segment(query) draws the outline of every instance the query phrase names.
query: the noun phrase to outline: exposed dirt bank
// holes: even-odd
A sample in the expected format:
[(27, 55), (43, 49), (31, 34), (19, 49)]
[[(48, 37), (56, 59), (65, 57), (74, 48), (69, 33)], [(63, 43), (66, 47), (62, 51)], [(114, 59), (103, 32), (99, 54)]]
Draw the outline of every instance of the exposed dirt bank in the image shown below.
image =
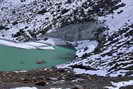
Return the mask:
[[(0, 72), (0, 89), (7, 89), (16, 87), (29, 86), (33, 86), (38, 88), (39, 89), (49, 89), (53, 88), (70, 89), (104, 89), (104, 86), (108, 86), (112, 84), (109, 82), (113, 81), (116, 82), (121, 81), (133, 79), (133, 77), (113, 77), (115, 78), (107, 77), (93, 76), (82, 74), (75, 74), (71, 71), (67, 69), (59, 69), (53, 68), (51, 69), (34, 70), (27, 72)], [(128, 89), (127, 87), (126, 89)]]

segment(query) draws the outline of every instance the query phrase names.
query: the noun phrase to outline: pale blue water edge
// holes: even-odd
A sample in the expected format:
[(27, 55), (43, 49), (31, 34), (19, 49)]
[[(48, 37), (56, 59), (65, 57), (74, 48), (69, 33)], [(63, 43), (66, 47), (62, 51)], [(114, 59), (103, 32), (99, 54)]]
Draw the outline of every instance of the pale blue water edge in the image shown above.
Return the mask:
[(55, 66), (59, 64), (66, 63), (70, 61), (74, 56), (74, 52), (76, 52), (72, 49), (62, 47), (58, 46), (53, 47), (56, 49), (52, 50), (47, 50), (31, 49), (24, 49), (12, 47), (4, 46), (0, 45), (0, 71), (12, 71), (25, 70), (29, 70), (43, 68), (47, 67), (48, 68)]

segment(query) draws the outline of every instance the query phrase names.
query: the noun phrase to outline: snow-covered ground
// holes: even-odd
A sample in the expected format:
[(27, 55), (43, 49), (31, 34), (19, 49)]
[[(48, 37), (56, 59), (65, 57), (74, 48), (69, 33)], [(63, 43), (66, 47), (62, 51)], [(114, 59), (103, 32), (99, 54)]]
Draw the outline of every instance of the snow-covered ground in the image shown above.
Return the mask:
[[(109, 29), (112, 29), (108, 31), (111, 33), (109, 35), (115, 31), (117, 31), (124, 26), (128, 24), (129, 25), (131, 25), (133, 22), (133, 14), (132, 16), (133, 8), (133, 1), (131, 0), (121, 0), (121, 3), (127, 4), (125, 6), (120, 8), (113, 12), (115, 13), (107, 15), (105, 16), (107, 17), (99, 17), (99, 20), (106, 20), (105, 23), (105, 25), (107, 25)], [(124, 11), (122, 13), (118, 14), (120, 11)]]
[(112, 86), (107, 86), (104, 88), (111, 89), (120, 89), (121, 87), (125, 87), (131, 85), (133, 85), (133, 80), (128, 80), (130, 81), (126, 81), (116, 82), (111, 82), (112, 84)]
[(35, 87), (18, 87), (16, 88), (9, 88), (12, 89), (38, 89)]
[[(91, 53), (92, 52), (97, 48), (98, 44), (98, 42), (94, 40), (93, 41), (87, 40), (81, 40), (83, 41), (78, 41), (76, 44), (78, 45), (74, 48), (77, 50), (75, 54), (76, 54), (77, 57), (81, 57), (85, 54)], [(74, 62), (71, 63), (66, 65), (66, 64), (57, 65), (57, 68), (67, 68), (68, 66), (68, 69), (70, 65), (78, 64), (86, 62), (82, 60), (79, 61), (79, 60), (75, 62), (75, 59)], [(76, 43), (72, 43), (73, 45)], [(81, 70), (80, 73), (82, 72)], [(87, 59), (86, 61), (88, 61)]]
[(78, 44), (77, 47), (75, 47), (77, 51), (76, 50), (76, 54), (78, 57), (82, 57), (85, 53), (86, 54), (93, 52), (95, 49), (96, 47), (97, 49), (98, 43), (98, 42), (94, 40), (95, 41), (86, 40), (82, 40), (84, 41), (78, 41), (77, 44)]
[[(51, 45), (47, 45), (45, 41), (45, 43), (41, 42), (43, 43), (39, 42), (20, 42), (22, 43), (16, 42), (5, 40), (0, 39), (0, 45), (4, 45), (12, 47), (22, 48), (27, 49), (45, 49), (54, 50), (54, 46), (53, 48), (54, 44), (52, 47), (52, 43)], [(54, 41), (50, 41), (47, 43), (49, 43)]]

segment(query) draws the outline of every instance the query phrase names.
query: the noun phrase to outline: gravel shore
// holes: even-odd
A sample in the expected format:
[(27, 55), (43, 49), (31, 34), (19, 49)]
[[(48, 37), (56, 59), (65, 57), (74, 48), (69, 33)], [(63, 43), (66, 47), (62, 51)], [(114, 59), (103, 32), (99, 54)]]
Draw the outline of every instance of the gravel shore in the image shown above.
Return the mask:
[[(71, 70), (67, 69), (60, 69), (52, 68), (50, 69), (46, 69), (34, 70), (26, 72), (0, 72), (0, 89), (8, 89), (18, 87), (37, 87), (39, 89), (50, 89), (54, 88), (64, 89), (106, 89), (105, 86), (109, 86), (111, 85), (111, 81), (117, 82), (121, 81), (125, 81), (128, 80), (133, 79), (133, 77), (112, 77), (114, 78), (108, 77), (102, 77), (93, 75), (78, 74), (74, 74)], [(126, 89), (132, 89), (130, 88), (123, 88)], [(130, 87), (132, 87), (131, 85)]]

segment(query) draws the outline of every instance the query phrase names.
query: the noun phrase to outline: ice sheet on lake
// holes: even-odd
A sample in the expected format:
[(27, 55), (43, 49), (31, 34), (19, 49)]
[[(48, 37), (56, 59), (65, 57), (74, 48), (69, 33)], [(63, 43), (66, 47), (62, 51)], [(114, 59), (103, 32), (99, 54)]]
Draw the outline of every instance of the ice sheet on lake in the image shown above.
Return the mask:
[(10, 88), (13, 89), (39, 89), (35, 87), (18, 87), (16, 88)]
[(20, 42), (14, 42), (6, 40), (0, 39), (0, 45), (4, 45), (12, 47), (22, 48), (27, 49), (49, 49), (53, 50), (55, 48), (52, 46), (50, 46), (44, 43), (32, 42), (24, 42), (18, 43)]

